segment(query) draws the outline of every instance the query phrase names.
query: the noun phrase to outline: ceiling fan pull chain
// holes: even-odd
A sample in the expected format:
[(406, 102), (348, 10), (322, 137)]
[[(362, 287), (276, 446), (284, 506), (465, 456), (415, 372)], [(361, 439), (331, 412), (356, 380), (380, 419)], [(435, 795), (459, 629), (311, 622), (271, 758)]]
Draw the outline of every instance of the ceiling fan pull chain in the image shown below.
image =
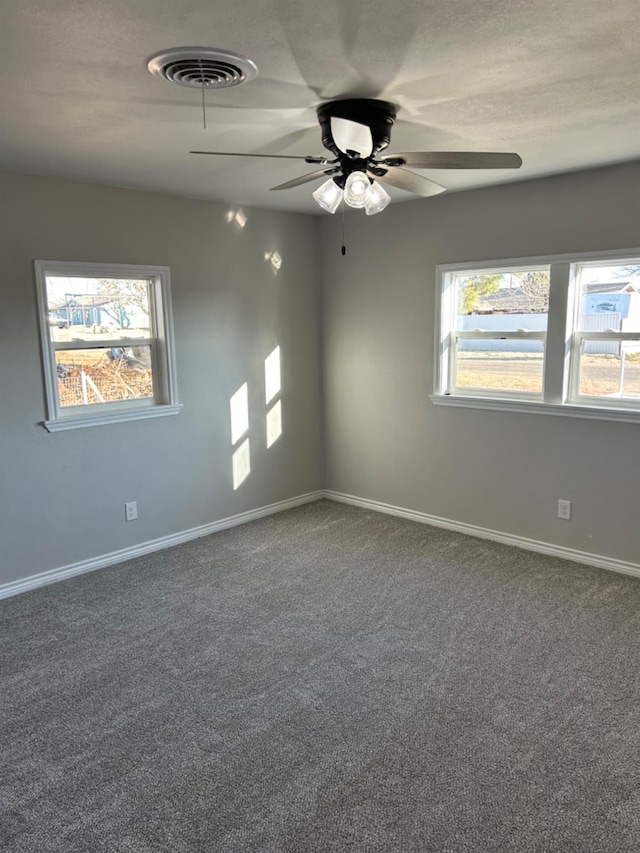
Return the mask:
[(344, 257), (346, 255), (345, 236), (345, 204), (344, 197), (341, 201), (342, 209), (342, 242), (341, 253)]
[(205, 87), (204, 82), (201, 87), (202, 97), (202, 101), (203, 123), (203, 127), (206, 131), (206, 118), (205, 95)]

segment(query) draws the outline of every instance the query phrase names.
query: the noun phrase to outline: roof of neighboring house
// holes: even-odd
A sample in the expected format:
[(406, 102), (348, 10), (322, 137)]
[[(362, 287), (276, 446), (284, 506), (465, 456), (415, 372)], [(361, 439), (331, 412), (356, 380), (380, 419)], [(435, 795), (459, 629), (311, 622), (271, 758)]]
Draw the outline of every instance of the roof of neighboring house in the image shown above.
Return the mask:
[[(502, 288), (495, 292), (482, 297), (476, 304), (473, 312), (474, 314), (505, 313), (515, 314), (544, 313), (548, 311), (548, 294), (540, 293), (531, 293), (522, 288)], [(612, 293), (634, 293), (639, 292), (640, 282), (618, 281), (619, 282), (591, 283), (585, 285), (583, 291), (584, 295)]]
[(543, 313), (548, 311), (548, 294), (531, 294), (520, 288), (502, 288), (494, 293), (482, 297), (475, 306), (474, 313)]
[(101, 295), (69, 295), (64, 299), (55, 301), (49, 303), (49, 310), (60, 310), (69, 307), (100, 307), (113, 302), (113, 297)]
[(609, 293), (636, 292), (640, 286), (640, 281), (636, 282), (628, 281), (619, 281), (615, 282), (607, 282), (605, 283), (593, 282), (585, 284), (583, 290), (584, 295), (595, 293)]

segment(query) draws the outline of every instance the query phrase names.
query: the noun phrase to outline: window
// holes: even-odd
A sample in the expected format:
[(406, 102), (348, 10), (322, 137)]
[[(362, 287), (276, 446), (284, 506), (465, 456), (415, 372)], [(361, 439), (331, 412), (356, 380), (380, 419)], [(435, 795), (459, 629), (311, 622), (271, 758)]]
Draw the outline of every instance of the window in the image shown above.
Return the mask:
[(43, 425), (50, 431), (177, 413), (181, 408), (177, 401), (173, 352), (169, 268), (37, 261), (35, 265), (47, 407), (47, 418)]
[(580, 403), (591, 404), (595, 401), (632, 402), (640, 409), (640, 259), (636, 262), (611, 264), (587, 263), (577, 265), (578, 294), (572, 341), (572, 353), (571, 398)]
[(453, 393), (488, 393), (498, 396), (525, 395), (542, 399), (544, 358), (549, 300), (549, 267), (539, 268), (453, 273), (451, 283), (455, 308), (451, 333), (451, 347), (448, 384)]
[(433, 402), (441, 404), (540, 411), (623, 420), (640, 420), (640, 253), (590, 254), (476, 264), (445, 265), (438, 268), (438, 324), (436, 340), (436, 378)]

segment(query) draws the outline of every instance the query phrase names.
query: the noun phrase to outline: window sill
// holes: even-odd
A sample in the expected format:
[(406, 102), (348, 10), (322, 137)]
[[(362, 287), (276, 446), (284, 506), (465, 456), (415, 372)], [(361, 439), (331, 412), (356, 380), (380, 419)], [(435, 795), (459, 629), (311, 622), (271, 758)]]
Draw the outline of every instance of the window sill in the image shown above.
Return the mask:
[(494, 398), (468, 397), (448, 395), (434, 394), (429, 396), (434, 405), (516, 412), (523, 413), (540, 414), (632, 423), (640, 423), (640, 411), (636, 410), (610, 408), (564, 404), (553, 404), (535, 401), (520, 401)]
[(138, 410), (122, 411), (90, 416), (71, 417), (45, 421), (41, 424), (50, 432), (55, 432), (73, 429), (98, 426), (121, 422), (161, 417), (178, 414), (182, 407), (181, 403), (171, 405), (160, 405)]

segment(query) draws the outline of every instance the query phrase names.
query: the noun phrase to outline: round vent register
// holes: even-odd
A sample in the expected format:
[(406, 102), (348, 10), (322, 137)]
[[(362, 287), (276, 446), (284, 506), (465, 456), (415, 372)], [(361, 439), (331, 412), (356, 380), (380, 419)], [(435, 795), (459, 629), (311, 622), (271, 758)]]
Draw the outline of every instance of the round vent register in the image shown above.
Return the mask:
[(184, 47), (167, 50), (150, 57), (147, 61), (147, 66), (150, 73), (175, 84), (192, 88), (227, 88), (239, 85), (254, 78), (258, 72), (257, 66), (251, 60), (233, 53), (205, 47)]

